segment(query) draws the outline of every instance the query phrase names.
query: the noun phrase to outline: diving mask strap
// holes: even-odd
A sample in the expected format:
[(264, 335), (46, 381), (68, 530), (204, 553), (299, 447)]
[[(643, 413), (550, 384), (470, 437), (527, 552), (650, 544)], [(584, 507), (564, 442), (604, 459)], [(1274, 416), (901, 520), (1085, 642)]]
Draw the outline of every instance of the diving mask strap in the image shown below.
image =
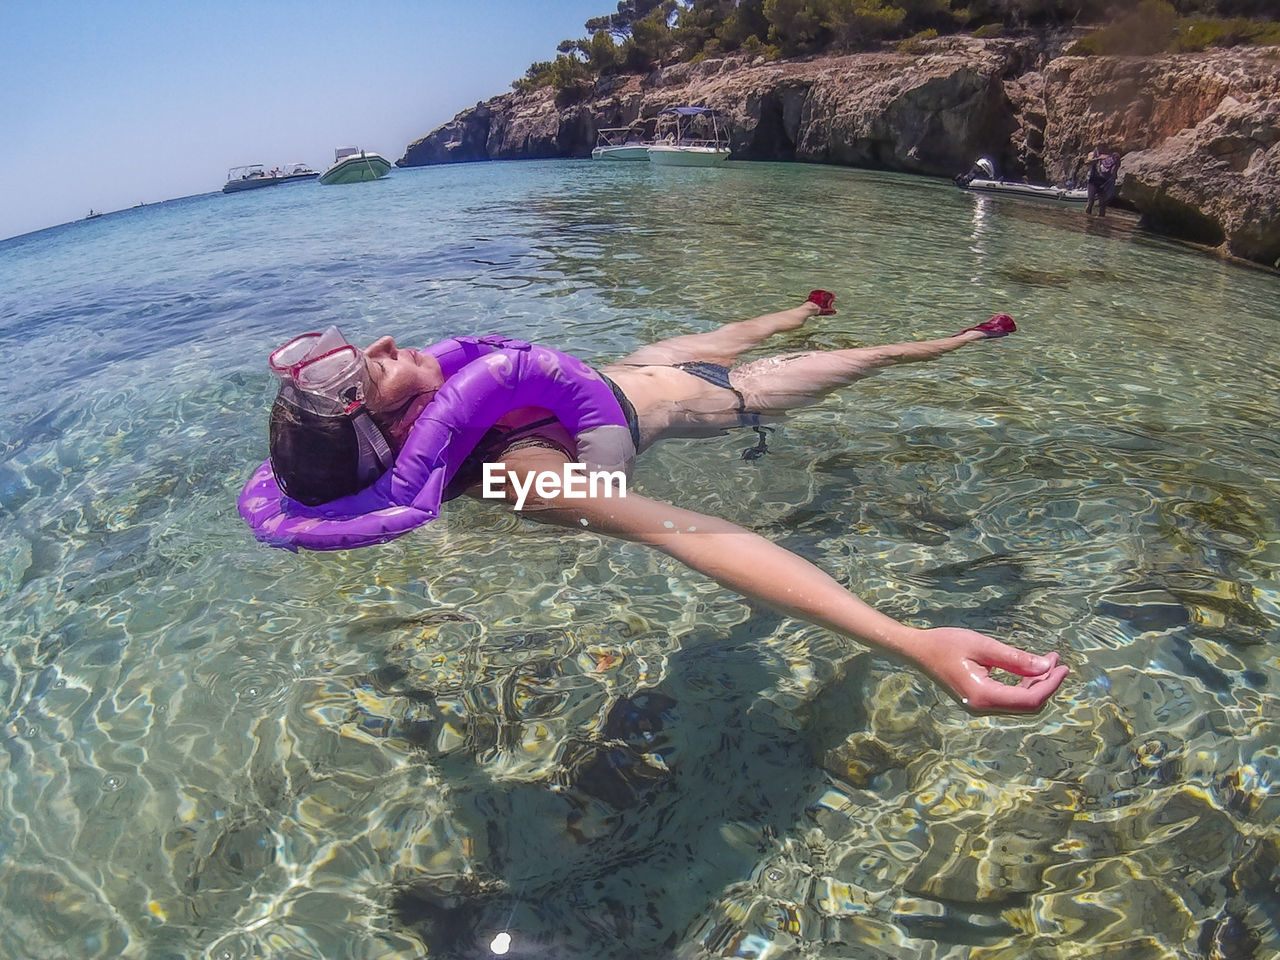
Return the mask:
[(362, 471), (369, 462), (370, 454), (377, 465), (379, 475), (394, 464), (395, 457), (385, 436), (382, 431), (365, 408), (361, 405), (351, 415), (351, 421), (356, 433), (360, 449), (360, 460)]

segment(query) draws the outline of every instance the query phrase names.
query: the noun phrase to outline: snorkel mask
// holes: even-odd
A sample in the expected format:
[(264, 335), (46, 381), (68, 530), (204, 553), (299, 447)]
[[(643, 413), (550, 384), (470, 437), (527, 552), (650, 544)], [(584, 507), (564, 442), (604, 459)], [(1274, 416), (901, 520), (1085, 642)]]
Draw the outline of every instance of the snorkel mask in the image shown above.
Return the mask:
[(307, 333), (293, 339), (271, 353), (268, 365), (281, 382), (272, 415), (271, 443), (273, 472), (285, 494), (311, 506), (344, 496), (368, 486), (394, 464), (394, 454), (386, 437), (365, 406), (365, 357), (357, 347), (348, 343), (335, 325), (320, 333)]

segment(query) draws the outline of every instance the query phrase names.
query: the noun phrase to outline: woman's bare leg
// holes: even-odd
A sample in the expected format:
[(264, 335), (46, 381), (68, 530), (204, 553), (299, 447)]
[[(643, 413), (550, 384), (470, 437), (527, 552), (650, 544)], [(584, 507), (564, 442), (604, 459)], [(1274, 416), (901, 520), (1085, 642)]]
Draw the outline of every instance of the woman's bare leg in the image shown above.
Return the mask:
[(786, 355), (753, 361), (731, 370), (731, 382), (743, 394), (748, 410), (764, 414), (777, 414), (813, 403), (831, 391), (893, 365), (931, 360), (977, 340), (989, 339), (979, 330), (968, 330), (949, 337), (928, 341)]
[(665, 365), (693, 361), (711, 362), (728, 366), (733, 364), (741, 353), (755, 346), (773, 334), (798, 328), (807, 320), (820, 312), (820, 307), (814, 302), (806, 302), (797, 307), (747, 320), (727, 324), (709, 333), (686, 335), (663, 340), (640, 348), (615, 363), (630, 365)]

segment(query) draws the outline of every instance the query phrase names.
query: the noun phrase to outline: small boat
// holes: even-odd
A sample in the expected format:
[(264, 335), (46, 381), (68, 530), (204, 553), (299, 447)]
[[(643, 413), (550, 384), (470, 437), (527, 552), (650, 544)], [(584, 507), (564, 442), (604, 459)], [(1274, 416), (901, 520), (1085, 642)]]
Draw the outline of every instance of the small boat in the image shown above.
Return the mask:
[(97, 218), (103, 215), (100, 211), (96, 211), (91, 208), (88, 213), (84, 219), (89, 220)]
[(595, 160), (649, 161), (648, 144), (639, 139), (634, 126), (614, 128), (601, 128), (598, 132), (597, 145), (593, 148), (591, 156)]
[(315, 179), (320, 176), (319, 172), (312, 169), (304, 163), (295, 162), (267, 171), (262, 164), (244, 165), (230, 168), (222, 192), (229, 193)]
[[(693, 166), (706, 167), (718, 165), (729, 157), (728, 134), (722, 124), (722, 115), (712, 108), (687, 106), (665, 108), (658, 115), (658, 125), (655, 140), (647, 149), (650, 162), (663, 166)], [(669, 129), (662, 135), (664, 125)]]
[(964, 182), (956, 182), (963, 189), (986, 193), (1072, 205), (1085, 205), (1088, 199), (1087, 190), (1000, 180), (975, 178)]
[(387, 175), (391, 165), (385, 158), (375, 152), (367, 152), (358, 147), (340, 147), (335, 150), (335, 162), (320, 175), (319, 182), (324, 185), (353, 183), (379, 179)]

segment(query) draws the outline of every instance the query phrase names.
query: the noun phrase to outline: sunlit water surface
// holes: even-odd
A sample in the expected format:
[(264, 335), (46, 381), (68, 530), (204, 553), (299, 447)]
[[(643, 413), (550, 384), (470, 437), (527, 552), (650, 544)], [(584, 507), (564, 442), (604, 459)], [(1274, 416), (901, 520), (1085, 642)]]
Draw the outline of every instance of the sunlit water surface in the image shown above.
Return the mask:
[[(392, 959), (485, 956), (503, 931), (515, 957), (1095, 958), (1268, 957), (1280, 950), (1280, 729), (1277, 321), (1280, 280), (1141, 235), (1129, 222), (964, 195), (947, 183), (821, 167), (735, 164), (715, 172), (575, 161), (398, 170), (383, 182), (327, 188), (312, 184), (138, 208), (0, 243), (0, 340), (9, 373), (0, 383), (0, 719), (0, 957)], [(357, 342), (386, 332), (418, 345), (458, 332), (498, 332), (548, 343), (601, 363), (645, 342), (796, 304), (818, 285), (838, 292), (839, 313), (777, 338), (769, 349), (825, 348), (940, 336), (1005, 310), (1019, 319), (1019, 334), (867, 380), (793, 417), (754, 464), (738, 457), (754, 435), (665, 443), (640, 460), (638, 490), (733, 519), (811, 558), (881, 608), (917, 624), (964, 624), (1064, 658), (1073, 670), (1059, 695), (1037, 717), (973, 717), (920, 677), (823, 631), (753, 607), (645, 548), (547, 530), (486, 505), (455, 501), (441, 522), (382, 548), (300, 556), (256, 544), (235, 513), (235, 493), (266, 450), (267, 350), (296, 332), (337, 323)]]

